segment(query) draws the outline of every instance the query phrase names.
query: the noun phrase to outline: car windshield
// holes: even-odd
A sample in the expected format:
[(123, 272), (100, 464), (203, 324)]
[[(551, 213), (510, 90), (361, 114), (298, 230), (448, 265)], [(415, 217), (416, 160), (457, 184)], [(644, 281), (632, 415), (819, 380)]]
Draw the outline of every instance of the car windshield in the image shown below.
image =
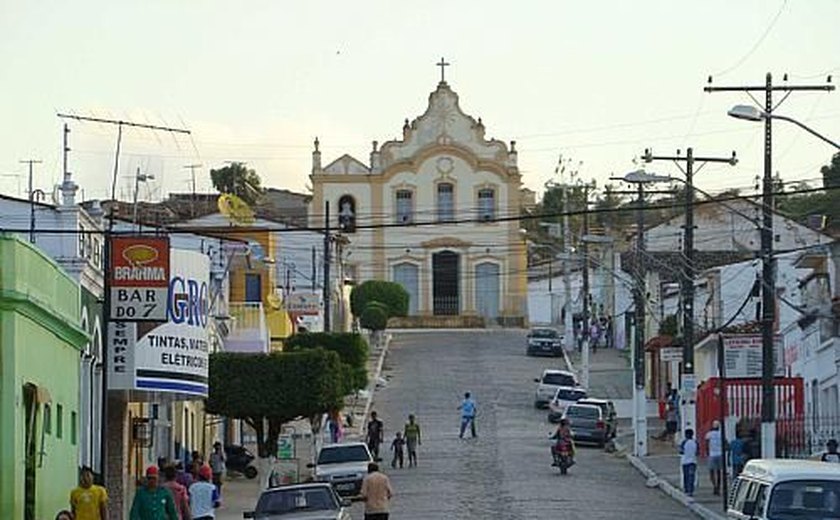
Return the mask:
[(562, 388), (557, 390), (556, 399), (560, 400), (571, 401), (577, 401), (585, 397), (586, 397), (586, 392), (582, 390), (570, 389), (566, 389)]
[(769, 520), (809, 519), (817, 519), (840, 518), (840, 481), (830, 480), (800, 480), (779, 483), (772, 489), (767, 516)]
[(564, 386), (575, 386), (575, 382), (573, 376), (566, 374), (554, 373), (544, 374), (542, 381), (543, 384), (555, 385)]
[(273, 490), (263, 493), (258, 502), (255, 512), (255, 516), (259, 517), (263, 515), (276, 515), (302, 511), (312, 511), (335, 510), (339, 509), (339, 504), (331, 490), (325, 486), (316, 488), (304, 489)]
[(586, 419), (598, 419), (600, 414), (599, 413), (599, 409), (591, 406), (570, 406), (567, 412), (567, 416), (572, 417)]
[(351, 462), (367, 462), (371, 460), (368, 450), (363, 445), (355, 445), (351, 446), (340, 446), (323, 448), (319, 454), (317, 464), (329, 464)]
[(558, 334), (557, 331), (550, 329), (535, 329), (531, 331), (530, 336), (536, 338), (557, 338)]

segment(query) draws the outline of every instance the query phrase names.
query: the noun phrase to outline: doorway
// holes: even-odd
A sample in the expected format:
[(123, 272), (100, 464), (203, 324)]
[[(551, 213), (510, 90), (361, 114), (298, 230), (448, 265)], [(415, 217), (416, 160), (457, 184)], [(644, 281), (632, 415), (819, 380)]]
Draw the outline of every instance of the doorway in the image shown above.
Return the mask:
[(452, 251), (443, 251), (432, 255), (433, 293), (433, 315), (458, 315), (460, 308), (460, 296), (459, 255)]
[(494, 322), (499, 315), (500, 303), (500, 290), (499, 286), (500, 278), (500, 269), (498, 264), (490, 262), (484, 262), (476, 265), (475, 270), (475, 291), (476, 305), (479, 315), (483, 317), (490, 322)]
[(37, 455), (37, 420), (39, 409), (36, 386), (28, 383), (23, 386), (24, 410), (24, 435), (24, 520), (35, 520), (35, 515)]

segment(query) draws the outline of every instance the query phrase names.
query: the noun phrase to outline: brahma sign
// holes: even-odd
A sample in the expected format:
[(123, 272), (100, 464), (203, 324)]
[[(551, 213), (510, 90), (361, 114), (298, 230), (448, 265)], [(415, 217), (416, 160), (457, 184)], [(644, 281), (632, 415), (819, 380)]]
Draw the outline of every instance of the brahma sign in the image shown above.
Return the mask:
[(112, 320), (127, 321), (152, 321), (161, 322), (167, 320), (167, 307), (170, 272), (170, 260), (169, 239), (164, 237), (148, 237), (127, 236), (112, 238), (110, 279), (111, 287), (111, 302), (110, 315)]

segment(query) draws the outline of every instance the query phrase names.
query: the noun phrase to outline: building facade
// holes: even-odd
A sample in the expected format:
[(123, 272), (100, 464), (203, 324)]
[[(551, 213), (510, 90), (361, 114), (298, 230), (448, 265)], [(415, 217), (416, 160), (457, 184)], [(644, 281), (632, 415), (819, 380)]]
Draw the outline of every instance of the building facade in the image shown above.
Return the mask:
[(80, 299), (78, 283), (40, 250), (19, 238), (0, 235), (0, 476), (0, 518), (30, 520), (53, 517), (56, 511), (67, 507), (68, 491), (77, 484), (79, 445), (79, 356), (89, 338), (80, 326)]
[(485, 323), (523, 324), (527, 321), (526, 248), (518, 219), (521, 209), (521, 180), (514, 141), (508, 145), (496, 139), (486, 139), (483, 122), (465, 114), (459, 106), (458, 95), (442, 80), (431, 94), (426, 112), (412, 121), (405, 120), (402, 139), (385, 142), (381, 147), (374, 141), (368, 164), (345, 154), (324, 167), (317, 139), (314, 146), (311, 177), (314, 194), (310, 216), (311, 226), (325, 227), (326, 204), (330, 205), (329, 227), (338, 230), (346, 241), (338, 261), (347, 278), (360, 282), (373, 279), (395, 281), (404, 286), (410, 296), (410, 317), (482, 317)]

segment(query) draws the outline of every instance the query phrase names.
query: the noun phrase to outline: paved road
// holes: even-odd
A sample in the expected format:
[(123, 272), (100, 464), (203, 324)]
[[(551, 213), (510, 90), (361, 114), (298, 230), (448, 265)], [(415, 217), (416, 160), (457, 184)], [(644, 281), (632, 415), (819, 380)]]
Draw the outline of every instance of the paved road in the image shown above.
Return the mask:
[[(563, 367), (560, 360), (548, 358), (529, 358), (524, 355), (524, 332), (507, 331), (404, 333), (394, 338), (384, 374), (391, 379), (388, 386), (378, 392), (374, 408), (385, 421), (387, 439), (391, 439), (396, 427), (401, 427), (408, 413), (417, 414), (424, 433), (424, 444), (419, 448), (420, 466), (414, 469), (386, 469), (396, 489), (392, 518), (425, 520), (446, 518), (469, 519), (542, 519), (546, 518), (585, 519), (626, 518), (643, 514), (646, 520), (686, 517), (691, 514), (655, 490), (646, 488), (640, 476), (624, 461), (594, 448), (581, 448), (577, 464), (568, 476), (561, 476), (550, 465), (548, 433), (553, 429), (545, 420), (545, 412), (533, 409), (533, 380), (544, 367)], [(468, 390), (474, 393), (479, 407), (479, 439), (459, 440), (457, 434), (459, 419), (457, 409), (461, 395)], [(362, 505), (354, 505), (354, 517), (361, 518)]]

